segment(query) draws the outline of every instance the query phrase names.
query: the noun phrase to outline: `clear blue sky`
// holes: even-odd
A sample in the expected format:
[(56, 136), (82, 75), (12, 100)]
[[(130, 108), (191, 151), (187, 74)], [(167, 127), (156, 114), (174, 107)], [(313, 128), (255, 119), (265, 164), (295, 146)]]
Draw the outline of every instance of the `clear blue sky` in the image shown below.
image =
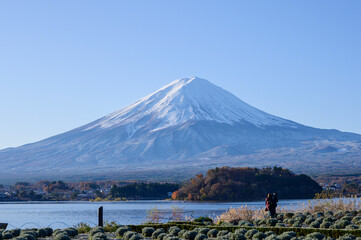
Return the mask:
[(0, 148), (16, 146), (36, 141), (71, 129), (87, 123), (125, 106), (178, 78), (196, 76), (204, 78), (231, 92), (253, 106), (272, 114), (292, 120), (309, 126), (361, 133), (361, 0), (336, 1), (332, 0), (322, 1), (219, 1), (167, 1), (150, 0), (140, 1), (93, 1), (89, 0), (27, 1), (4, 0), (0, 2)]

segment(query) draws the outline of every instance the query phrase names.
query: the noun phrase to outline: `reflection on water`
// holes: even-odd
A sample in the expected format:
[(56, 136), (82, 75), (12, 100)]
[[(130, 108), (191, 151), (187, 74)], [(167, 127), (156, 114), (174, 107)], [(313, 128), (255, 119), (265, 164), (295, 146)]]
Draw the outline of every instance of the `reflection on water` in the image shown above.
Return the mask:
[[(104, 206), (104, 220), (117, 222), (119, 224), (141, 224), (146, 220), (147, 210), (157, 207), (159, 209), (169, 209), (175, 206), (181, 208), (185, 211), (185, 215), (189, 217), (210, 216), (216, 216), (230, 208), (236, 208), (246, 204), (251, 207), (260, 208), (264, 207), (264, 201), (254, 202), (192, 202), (170, 201), (154, 201), (150, 200), (142, 201), (109, 202), (98, 202), (94, 203), (90, 202), (22, 202), (0, 203), (0, 222), (9, 223), (9, 228), (18, 228), (45, 227), (49, 226), (53, 228), (63, 228), (76, 225), (81, 222), (87, 223), (93, 226), (97, 224), (97, 210), (100, 206)], [(308, 200), (287, 200), (278, 202), (281, 208), (291, 209), (297, 208), (301, 204), (308, 202)]]

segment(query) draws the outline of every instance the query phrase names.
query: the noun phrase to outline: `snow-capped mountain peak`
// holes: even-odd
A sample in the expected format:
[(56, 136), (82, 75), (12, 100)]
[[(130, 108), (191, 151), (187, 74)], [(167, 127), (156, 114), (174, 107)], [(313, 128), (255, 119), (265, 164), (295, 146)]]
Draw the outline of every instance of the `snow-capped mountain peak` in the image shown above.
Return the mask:
[(230, 93), (204, 79), (196, 77), (184, 78), (174, 81), (155, 92), (139, 100), (133, 104), (120, 110), (110, 114), (88, 126), (87, 130), (98, 127), (103, 128), (108, 128), (132, 123), (132, 129), (136, 130), (146, 125), (151, 125), (153, 131), (164, 128), (181, 124), (190, 121), (214, 121), (220, 123), (232, 124), (246, 122), (250, 123), (259, 127), (271, 125), (282, 125), (293, 126), (293, 122), (268, 114), (249, 105)]

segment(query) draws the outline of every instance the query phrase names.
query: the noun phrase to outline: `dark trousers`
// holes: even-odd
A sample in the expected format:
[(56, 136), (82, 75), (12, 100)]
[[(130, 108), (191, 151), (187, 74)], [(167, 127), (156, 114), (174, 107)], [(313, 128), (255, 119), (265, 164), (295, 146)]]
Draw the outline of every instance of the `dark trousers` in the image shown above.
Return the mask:
[(270, 207), (269, 210), (270, 215), (272, 218), (276, 217), (276, 209), (272, 207)]

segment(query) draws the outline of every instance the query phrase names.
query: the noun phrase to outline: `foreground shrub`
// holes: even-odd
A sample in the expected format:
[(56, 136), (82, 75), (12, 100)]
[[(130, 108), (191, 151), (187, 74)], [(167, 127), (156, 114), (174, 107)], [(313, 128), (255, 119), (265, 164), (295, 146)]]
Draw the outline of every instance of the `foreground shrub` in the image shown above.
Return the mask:
[(288, 232), (285, 232), (278, 236), (279, 239), (284, 240), (288, 240), (292, 239), (292, 238), (297, 236), (298, 235), (294, 232), (290, 232), (292, 231)]
[(71, 239), (69, 235), (68, 234), (64, 232), (61, 232), (57, 234), (52, 238), (55, 240), (69, 240)]
[(257, 239), (261, 239), (259, 240), (264, 239), (268, 236), (264, 233), (260, 232), (259, 232), (255, 234), (254, 234), (252, 238), (252, 239), (256, 240)]
[(355, 240), (356, 238), (356, 237), (350, 234), (347, 234), (343, 235), (344, 236), (338, 238), (338, 240)]
[(15, 237), (18, 237), (20, 235), (21, 231), (21, 229), (12, 229), (8, 231)]
[[(156, 239), (158, 238), (159, 234), (164, 233), (165, 233), (165, 230), (162, 228), (158, 228), (160, 229), (156, 229), (152, 234), (151, 238)], [(182, 230), (182, 231), (186, 232), (183, 230)]]
[(268, 236), (264, 239), (267, 240), (280, 240), (280, 238), (279, 238), (274, 234), (272, 234)]
[(154, 231), (155, 231), (154, 228), (150, 227), (146, 227), (142, 229), (142, 235), (145, 237), (151, 237)]
[(102, 232), (96, 232), (93, 236), (92, 234), (91, 240), (107, 240), (107, 239), (106, 235)]
[(11, 232), (6, 231), (2, 233), (3, 239), (10, 239), (14, 237), (13, 234), (9, 233)]
[(33, 235), (25, 233), (21, 233), (19, 236), (19, 238), (22, 238), (28, 240), (35, 240), (36, 239)]
[(214, 229), (210, 229), (212, 230), (208, 231), (207, 235), (209, 238), (213, 238), (217, 237), (218, 231), (219, 230)]
[(217, 237), (226, 236), (229, 232), (225, 230), (222, 230), (218, 232)]
[(121, 226), (119, 225), (113, 221), (110, 222), (106, 221), (105, 226), (104, 224), (104, 228), (103, 226), (105, 232), (114, 232)]
[(132, 231), (127, 231), (129, 232), (124, 233), (123, 238), (125, 240), (130, 240), (131, 237), (137, 233)]
[(20, 235), (32, 235), (35, 239), (38, 238), (38, 233), (35, 231), (31, 229), (23, 229), (22, 231), (21, 229)]
[(115, 231), (116, 237), (121, 238), (123, 238), (123, 235), (127, 232), (132, 230), (128, 227), (120, 227)]
[(248, 239), (252, 239), (253, 235), (254, 235), (259, 232), (257, 231), (259, 230), (253, 229), (251, 229), (247, 231), (244, 236)]
[(322, 240), (324, 237), (324, 235), (318, 232), (313, 232), (315, 233), (311, 233), (307, 235), (306, 236), (307, 239), (313, 239)]
[[(159, 240), (163, 240), (165, 237), (166, 236), (168, 235), (165, 233), (160, 233), (157, 238)], [(125, 239), (124, 238), (124, 240), (125, 240)]]
[(46, 230), (47, 234), (47, 236), (52, 236), (53, 232), (53, 229), (49, 227), (45, 227), (47, 228), (43, 228)]
[(200, 233), (198, 233), (195, 238), (195, 240), (203, 240), (208, 238), (207, 235)]
[(91, 237), (97, 233), (100, 233), (98, 232), (103, 233), (104, 233), (104, 229), (101, 227), (96, 227), (92, 228), (89, 232), (89, 237)]
[(65, 229), (64, 229), (68, 234), (70, 237), (74, 237), (74, 236), (78, 235), (78, 230), (74, 228), (67, 228)]
[(178, 236), (178, 234), (181, 230), (179, 227), (175, 226), (171, 227), (170, 227), (168, 231), (168, 233), (174, 235), (174, 236)]
[(246, 238), (243, 234), (239, 232), (234, 232), (236, 233), (231, 233), (230, 236), (230, 240), (246, 240)]
[(46, 237), (48, 234), (46, 229), (45, 228), (41, 228), (37, 230), (37, 232), (40, 238), (41, 237)]
[(183, 234), (183, 238), (189, 240), (194, 240), (198, 233), (195, 231), (187, 231)]
[(200, 228), (198, 231), (198, 233), (207, 235), (207, 233), (211, 230), (208, 228)]
[(86, 233), (90, 231), (91, 229), (90, 225), (86, 223), (81, 222), (74, 226), (78, 231), (80, 233)]
[(135, 234), (129, 239), (132, 240), (138, 240), (142, 239), (142, 236), (139, 234)]

